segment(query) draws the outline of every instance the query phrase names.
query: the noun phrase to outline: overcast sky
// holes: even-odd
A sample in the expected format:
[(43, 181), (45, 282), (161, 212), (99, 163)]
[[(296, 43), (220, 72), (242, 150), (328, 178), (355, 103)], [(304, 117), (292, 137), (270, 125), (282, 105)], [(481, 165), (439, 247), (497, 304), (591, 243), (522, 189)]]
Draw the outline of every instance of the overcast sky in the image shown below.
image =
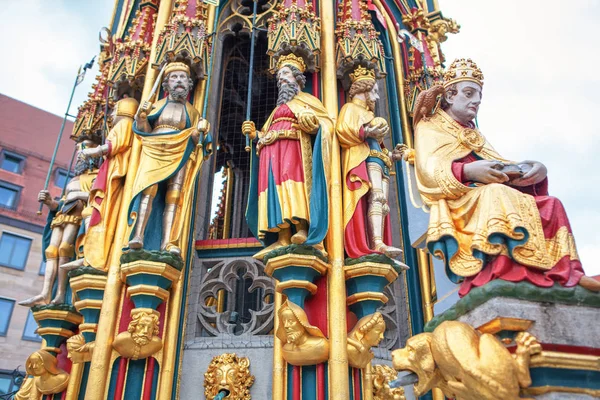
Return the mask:
[[(598, 71), (600, 63), (600, 42), (596, 28), (600, 23), (600, 0), (580, 0), (568, 2), (552, 0), (439, 0), (444, 16), (456, 19), (461, 25), (461, 33), (449, 37), (442, 47), (449, 63), (456, 57), (470, 57), (479, 65), (485, 75), (484, 96), (478, 121), (483, 133), (504, 157), (518, 161), (527, 159), (543, 161), (548, 168), (551, 194), (562, 199), (569, 215), (584, 268), (589, 275), (600, 274), (600, 263), (594, 260), (594, 251), (600, 250), (600, 180), (597, 170), (600, 160), (599, 122), (593, 119), (600, 114), (600, 80)], [(77, 68), (99, 52), (98, 30), (107, 25), (112, 12), (113, 0), (29, 0), (15, 1), (1, 0), (3, 17), (0, 32), (3, 61), (0, 65), (0, 92), (59, 115), (64, 114)], [(84, 101), (97, 71), (97, 67), (76, 90), (71, 113)]]

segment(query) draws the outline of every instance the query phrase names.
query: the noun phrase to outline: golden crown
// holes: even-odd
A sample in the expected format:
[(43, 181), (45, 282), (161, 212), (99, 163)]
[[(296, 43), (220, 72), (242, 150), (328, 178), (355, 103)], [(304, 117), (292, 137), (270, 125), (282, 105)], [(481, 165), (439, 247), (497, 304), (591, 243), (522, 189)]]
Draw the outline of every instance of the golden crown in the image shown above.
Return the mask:
[(365, 80), (371, 80), (375, 81), (376, 80), (375, 76), (375, 72), (374, 70), (365, 68), (361, 66), (358, 66), (350, 75), (351, 82), (354, 83), (358, 81)]
[(171, 72), (178, 71), (183, 71), (190, 75), (190, 69), (188, 65), (182, 62), (172, 62), (167, 65), (167, 66), (164, 71), (164, 76), (167, 77)]
[(293, 66), (299, 69), (303, 74), (306, 69), (306, 65), (302, 57), (297, 56), (292, 53), (289, 54), (280, 56), (277, 62), (277, 70), (281, 69), (284, 66)]
[(453, 84), (463, 81), (471, 81), (483, 86), (484, 77), (482, 71), (478, 68), (477, 64), (470, 59), (461, 58), (454, 61), (446, 71), (444, 74), (444, 87), (447, 87)]
[(116, 116), (124, 116), (133, 118), (138, 110), (139, 105), (138, 101), (134, 98), (126, 98), (119, 100), (116, 104)]

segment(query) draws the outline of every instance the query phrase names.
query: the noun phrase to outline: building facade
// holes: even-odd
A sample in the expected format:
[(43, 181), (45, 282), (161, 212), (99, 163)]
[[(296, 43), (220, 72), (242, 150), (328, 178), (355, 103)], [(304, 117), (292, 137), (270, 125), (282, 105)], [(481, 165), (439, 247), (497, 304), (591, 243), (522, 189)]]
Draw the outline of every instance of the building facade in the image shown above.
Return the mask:
[[(55, 143), (62, 121), (60, 117), (0, 94), (0, 352), (0, 394), (11, 392), (13, 388), (13, 371), (17, 369), (23, 374), (25, 370), (24, 362), (29, 354), (39, 348), (42, 338), (35, 333), (37, 326), (29, 308), (18, 306), (18, 302), (39, 293), (44, 279), (45, 266), (43, 261), (42, 238), (48, 212), (45, 207), (38, 216), (38, 193), (44, 186)], [(66, 179), (73, 146), (66, 140), (60, 144), (55, 163), (52, 168), (48, 190), (54, 198), (60, 197)], [(73, 123), (67, 122), (65, 128), (66, 136), (72, 129)]]

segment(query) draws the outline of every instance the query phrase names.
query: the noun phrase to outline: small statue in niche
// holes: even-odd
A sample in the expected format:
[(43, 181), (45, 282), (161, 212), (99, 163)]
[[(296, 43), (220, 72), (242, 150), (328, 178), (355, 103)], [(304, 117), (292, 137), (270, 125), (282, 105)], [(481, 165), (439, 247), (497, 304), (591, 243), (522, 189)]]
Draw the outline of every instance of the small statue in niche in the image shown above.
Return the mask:
[(69, 374), (57, 366), (57, 358), (45, 350), (38, 350), (30, 355), (26, 362), (26, 372), (30, 375), (34, 376), (34, 385), (39, 392), (45, 395), (55, 394), (63, 391), (67, 388), (69, 380)]
[(96, 342), (86, 343), (83, 334), (79, 334), (71, 337), (66, 341), (66, 347), (68, 352), (67, 356), (71, 361), (74, 364), (87, 362), (91, 360), (95, 343)]
[(314, 326), (310, 325), (306, 314), (302, 308), (294, 303), (286, 299), (281, 306), (278, 312), (279, 318), (279, 325), (276, 333), (278, 338), (282, 341), (283, 345), (282, 349), (283, 357), (289, 364), (298, 366), (318, 364), (327, 360), (329, 355), (329, 343), (319, 328)]

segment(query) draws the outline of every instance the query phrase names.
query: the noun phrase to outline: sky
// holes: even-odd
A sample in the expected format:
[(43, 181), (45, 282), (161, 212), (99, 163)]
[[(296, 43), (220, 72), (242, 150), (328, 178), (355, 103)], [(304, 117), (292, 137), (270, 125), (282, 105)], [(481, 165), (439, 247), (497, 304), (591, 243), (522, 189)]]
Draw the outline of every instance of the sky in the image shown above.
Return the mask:
[[(461, 26), (460, 34), (450, 36), (442, 47), (449, 64), (454, 58), (465, 57), (472, 58), (485, 74), (484, 95), (478, 119), (480, 130), (504, 157), (515, 160), (538, 160), (548, 166), (550, 193), (563, 201), (570, 219), (584, 269), (588, 275), (600, 275), (600, 262), (594, 262), (594, 251), (600, 250), (600, 180), (597, 170), (600, 159), (600, 123), (593, 118), (600, 113), (600, 76), (597, 71), (600, 64), (600, 41), (595, 28), (600, 22), (600, 0), (580, 0), (568, 2), (555, 0), (438, 0), (444, 16), (456, 19)], [(3, 21), (0, 25), (0, 48), (4, 57), (0, 67), (0, 92), (58, 115), (64, 114), (78, 67), (99, 52), (98, 31), (109, 23), (114, 2), (110, 0), (29, 0), (15, 1), (1, 0)], [(78, 107), (86, 98), (97, 71), (96, 66), (76, 91), (70, 113), (75, 114)]]

